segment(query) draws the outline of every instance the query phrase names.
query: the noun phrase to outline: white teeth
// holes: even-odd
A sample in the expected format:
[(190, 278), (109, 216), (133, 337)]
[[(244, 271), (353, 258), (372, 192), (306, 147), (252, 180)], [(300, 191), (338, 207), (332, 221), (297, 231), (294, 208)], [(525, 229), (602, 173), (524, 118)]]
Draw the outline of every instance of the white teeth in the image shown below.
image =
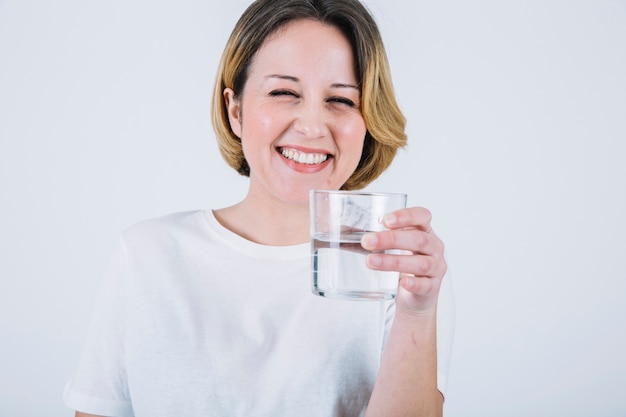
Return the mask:
[(307, 164), (311, 165), (315, 164), (319, 164), (327, 160), (328, 156), (327, 154), (315, 153), (306, 153), (291, 149), (282, 148), (281, 151), (282, 155), (288, 159), (293, 160), (302, 164)]

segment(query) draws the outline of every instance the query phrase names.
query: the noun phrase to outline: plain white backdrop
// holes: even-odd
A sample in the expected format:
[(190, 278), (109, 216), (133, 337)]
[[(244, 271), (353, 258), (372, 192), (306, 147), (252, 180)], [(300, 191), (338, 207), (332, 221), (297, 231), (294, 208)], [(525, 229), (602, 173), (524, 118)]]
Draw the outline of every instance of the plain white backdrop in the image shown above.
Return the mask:
[[(408, 192), (410, 205), (424, 205), (434, 212), (434, 226), (446, 243), (457, 303), (456, 336), (445, 412), (448, 417), (522, 416), (615, 417), (626, 415), (626, 49), (626, 4), (625, 0), (441, 1), (371, 0), (367, 3), (380, 24), (388, 50), (398, 98), (409, 122), (410, 145), (371, 190)], [(209, 118), (212, 84), (220, 52), (234, 23), (249, 1), (164, 1), (0, 0), (0, 417), (73, 415), (61, 402), (63, 387), (76, 365), (96, 285), (119, 231), (137, 221), (179, 210), (222, 207), (242, 199), (248, 182), (227, 167), (218, 154)]]

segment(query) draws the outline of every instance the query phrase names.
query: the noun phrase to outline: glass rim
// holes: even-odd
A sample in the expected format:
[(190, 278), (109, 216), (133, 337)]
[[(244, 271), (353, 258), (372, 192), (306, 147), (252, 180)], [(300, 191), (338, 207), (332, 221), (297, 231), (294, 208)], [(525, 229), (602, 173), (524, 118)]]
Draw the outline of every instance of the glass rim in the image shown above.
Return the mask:
[(405, 197), (409, 196), (405, 193), (395, 192), (379, 192), (373, 191), (351, 190), (331, 190), (317, 189), (313, 189), (309, 191), (309, 195), (311, 196), (315, 194), (324, 194), (358, 196), (370, 196), (377, 197), (375, 196), (388, 197)]

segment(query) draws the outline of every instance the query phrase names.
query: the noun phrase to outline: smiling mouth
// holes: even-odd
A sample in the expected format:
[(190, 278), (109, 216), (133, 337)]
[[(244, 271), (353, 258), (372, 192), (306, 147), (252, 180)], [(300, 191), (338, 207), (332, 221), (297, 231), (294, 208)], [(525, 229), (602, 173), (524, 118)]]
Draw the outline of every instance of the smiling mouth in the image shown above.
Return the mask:
[(308, 153), (289, 148), (279, 148), (279, 152), (287, 159), (303, 164), (309, 165), (313, 165), (320, 164), (326, 161), (332, 155), (321, 153)]

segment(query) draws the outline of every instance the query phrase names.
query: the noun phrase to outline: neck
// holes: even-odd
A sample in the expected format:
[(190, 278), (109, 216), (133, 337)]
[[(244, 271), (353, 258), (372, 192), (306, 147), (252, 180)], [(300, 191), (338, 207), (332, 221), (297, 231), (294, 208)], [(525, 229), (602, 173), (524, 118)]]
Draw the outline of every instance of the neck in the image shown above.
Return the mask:
[(309, 238), (309, 212), (308, 203), (295, 205), (269, 198), (257, 199), (248, 194), (245, 199), (235, 205), (215, 211), (215, 216), (222, 225), (233, 232), (253, 242), (266, 245), (281, 246), (300, 244), (308, 242)]

